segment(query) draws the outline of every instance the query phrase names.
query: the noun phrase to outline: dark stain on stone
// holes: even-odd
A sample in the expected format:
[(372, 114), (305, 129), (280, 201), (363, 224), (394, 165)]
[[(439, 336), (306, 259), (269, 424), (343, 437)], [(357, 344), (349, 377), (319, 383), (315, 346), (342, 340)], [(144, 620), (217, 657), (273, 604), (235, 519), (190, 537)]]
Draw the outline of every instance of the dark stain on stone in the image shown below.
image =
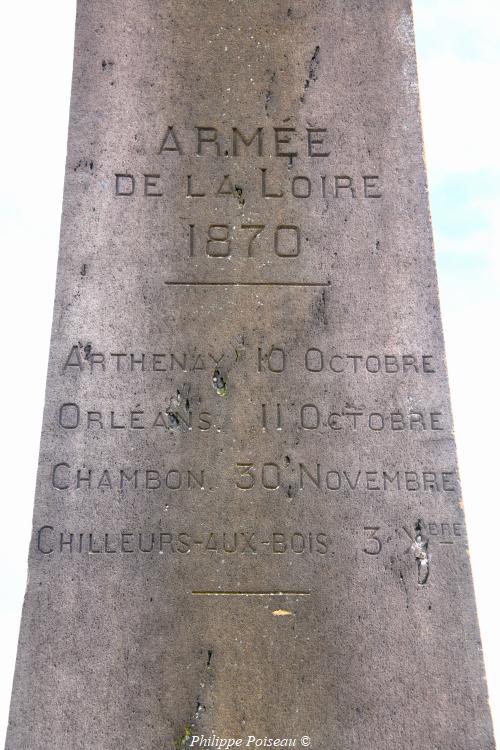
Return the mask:
[(238, 198), (239, 208), (243, 208), (245, 204), (245, 200), (243, 197), (243, 190), (240, 186), (236, 185), (233, 187)]
[(91, 174), (95, 174), (95, 165), (93, 160), (89, 160), (82, 158), (78, 162), (74, 168), (74, 172), (82, 171), (83, 172), (87, 172)]
[(103, 60), (101, 64), (102, 71), (111, 70), (112, 70), (113, 66), (114, 66), (114, 62), (105, 60)]
[(269, 117), (269, 112), (273, 96), (273, 86), (275, 79), (276, 75), (276, 71), (270, 72), (272, 71), (267, 70), (266, 73), (269, 74), (269, 82), (268, 87), (264, 90), (264, 105), (266, 116)]
[(265, 92), (265, 100), (264, 105), (266, 113), (266, 116), (268, 116), (270, 101), (271, 103), (272, 92), (270, 89), (266, 89)]
[(430, 563), (431, 557), (428, 551), (429, 543), (428, 539), (424, 536), (423, 529), (423, 522), (419, 519), (415, 526), (415, 530), (413, 534), (403, 525), (403, 529), (412, 542), (410, 550), (414, 555), (417, 565), (417, 580), (419, 585), (423, 585), (427, 583), (430, 573)]
[(201, 734), (200, 722), (202, 718), (202, 714), (206, 712), (207, 708), (211, 708), (211, 701), (210, 697), (213, 677), (212, 671), (213, 655), (213, 650), (209, 649), (207, 653), (206, 667), (200, 680), (199, 687), (196, 698), (196, 707), (194, 712), (186, 722), (183, 734), (174, 741), (175, 750), (182, 750), (190, 745), (189, 741), (192, 736)]
[(313, 316), (317, 322), (321, 324), (326, 327), (327, 326), (326, 303), (326, 291), (323, 289), (319, 295), (313, 302)]
[(405, 582), (404, 577), (401, 571), (399, 571), (399, 575), (400, 581), (403, 587), (405, 592), (406, 602), (406, 609), (409, 609), (409, 596), (408, 589)]
[(216, 391), (219, 396), (226, 396), (227, 392), (227, 384), (220, 370), (218, 368), (214, 370), (212, 378), (213, 385)]
[(418, 584), (422, 585), (426, 584), (428, 580), (430, 572), (430, 557), (428, 553), (428, 540), (424, 537), (421, 520), (418, 520), (415, 529), (415, 540), (412, 547), (417, 563)]
[(320, 57), (320, 48), (318, 44), (314, 51), (310, 61), (309, 66), (308, 75), (304, 83), (304, 91), (299, 100), (303, 103), (305, 99), (306, 92), (310, 87), (311, 83), (317, 81), (319, 73)]
[(179, 426), (180, 424), (180, 420), (178, 416), (175, 412), (167, 412), (168, 417), (169, 425), (170, 426), (174, 428)]
[(89, 343), (83, 347), (84, 355), (85, 360), (89, 360), (91, 356), (92, 350), (92, 345)]
[(176, 394), (168, 399), (169, 405), (165, 412), (168, 420), (168, 425), (172, 430), (183, 429), (191, 430), (191, 419), (189, 395), (190, 387), (188, 384), (184, 384), (181, 390), (177, 389)]

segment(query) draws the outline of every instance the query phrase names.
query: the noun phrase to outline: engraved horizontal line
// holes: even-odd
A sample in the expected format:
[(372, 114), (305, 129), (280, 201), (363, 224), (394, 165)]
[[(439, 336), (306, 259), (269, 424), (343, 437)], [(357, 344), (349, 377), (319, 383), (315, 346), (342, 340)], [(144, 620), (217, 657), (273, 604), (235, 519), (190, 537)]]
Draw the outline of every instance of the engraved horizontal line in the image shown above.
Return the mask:
[(192, 595), (197, 596), (224, 596), (228, 597), (233, 596), (308, 596), (312, 593), (309, 591), (192, 591)]
[(229, 281), (204, 282), (198, 281), (169, 281), (171, 280), (163, 282), (167, 285), (172, 286), (210, 286), (223, 287), (232, 286), (236, 287), (240, 286), (253, 287), (326, 287), (330, 286), (330, 281), (324, 282), (251, 282)]

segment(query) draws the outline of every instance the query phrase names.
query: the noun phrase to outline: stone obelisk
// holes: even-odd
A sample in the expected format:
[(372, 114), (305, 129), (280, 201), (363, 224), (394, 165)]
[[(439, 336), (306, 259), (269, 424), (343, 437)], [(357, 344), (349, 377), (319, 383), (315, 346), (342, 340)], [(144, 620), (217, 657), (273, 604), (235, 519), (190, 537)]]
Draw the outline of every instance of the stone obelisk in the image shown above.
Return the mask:
[(494, 748), (453, 436), (423, 156), (410, 0), (120, 0), (79, 0), (61, 243), (29, 567), (6, 747), (10, 750), (177, 749), (191, 747), (281, 747), (488, 750)]

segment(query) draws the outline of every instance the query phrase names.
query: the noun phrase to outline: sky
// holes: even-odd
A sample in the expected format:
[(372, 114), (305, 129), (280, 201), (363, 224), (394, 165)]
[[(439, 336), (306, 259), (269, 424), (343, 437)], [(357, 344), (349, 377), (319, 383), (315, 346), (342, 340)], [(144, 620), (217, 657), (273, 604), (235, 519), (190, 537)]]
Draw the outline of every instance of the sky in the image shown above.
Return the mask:
[(424, 136), (440, 293), (453, 411), (470, 549), (491, 704), (496, 734), (500, 738), (500, 640), (498, 636), (499, 602), (497, 568), (498, 530), (500, 526), (500, 490), (495, 477), (498, 459), (500, 408), (496, 394), (500, 361), (498, 327), (500, 323), (500, 150), (498, 146), (500, 115), (499, 85), (500, 75), (500, 2), (496, 0), (414, 0), (415, 27)]
[[(500, 323), (500, 151), (498, 147), (500, 59), (500, 0), (413, 0), (423, 124), (440, 291), (456, 435), (477, 601), (496, 734), (500, 737), (500, 641), (497, 637), (498, 615), (497, 537), (500, 526), (500, 492), (497, 479), (499, 407), (497, 392), (500, 363), (498, 327)], [(3, 526), (0, 549), (0, 738), (5, 732), (24, 589), (52, 312), (64, 170), (73, 49), (75, 0), (4, 2), (0, 14), (0, 71), (3, 115), (0, 124), (3, 145), (0, 178), (0, 245), (3, 249), (0, 303), (2, 327), (1, 373), (2, 381), (2, 442)]]

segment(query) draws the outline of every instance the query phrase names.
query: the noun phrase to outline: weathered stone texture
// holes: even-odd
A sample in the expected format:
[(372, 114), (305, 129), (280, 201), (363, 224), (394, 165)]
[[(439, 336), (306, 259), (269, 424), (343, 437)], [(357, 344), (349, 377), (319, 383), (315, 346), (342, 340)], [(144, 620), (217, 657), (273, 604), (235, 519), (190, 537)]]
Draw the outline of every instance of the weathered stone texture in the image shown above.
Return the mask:
[(438, 750), (491, 750), (493, 745), (453, 437), (423, 158), (411, 9), (408, 0), (196, 0), (79, 0), (61, 246), (29, 569), (7, 741), (7, 750), (172, 749), (190, 745), (194, 735), (311, 738), (311, 748), (400, 750), (415, 746)]

